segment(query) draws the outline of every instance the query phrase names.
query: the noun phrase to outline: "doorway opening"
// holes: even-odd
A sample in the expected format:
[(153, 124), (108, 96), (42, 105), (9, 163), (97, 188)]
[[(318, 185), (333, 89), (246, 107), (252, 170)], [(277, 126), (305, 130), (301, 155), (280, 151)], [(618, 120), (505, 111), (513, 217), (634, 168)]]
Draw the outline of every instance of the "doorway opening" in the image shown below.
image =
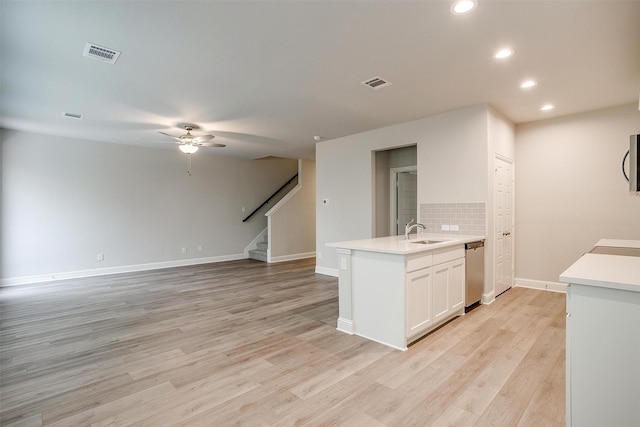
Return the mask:
[(418, 221), (417, 212), (417, 145), (403, 147), (373, 152), (373, 205), (373, 224), (372, 237), (385, 237), (404, 233), (404, 224), (414, 217)]

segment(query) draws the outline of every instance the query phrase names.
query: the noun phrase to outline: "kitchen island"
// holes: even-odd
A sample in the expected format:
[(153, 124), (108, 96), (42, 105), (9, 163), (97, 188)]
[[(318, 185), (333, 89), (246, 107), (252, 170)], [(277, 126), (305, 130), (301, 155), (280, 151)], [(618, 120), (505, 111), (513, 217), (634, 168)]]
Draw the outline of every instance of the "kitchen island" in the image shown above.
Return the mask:
[(409, 344), (453, 317), (464, 314), (465, 302), (465, 255), (464, 244), (484, 239), (482, 236), (426, 234), (421, 233), (407, 241), (404, 236), (395, 236), (333, 243), (326, 245), (337, 248), (339, 264), (339, 316), (336, 328), (343, 332), (360, 336), (405, 351)]
[(566, 361), (567, 426), (640, 426), (640, 240), (601, 239), (590, 252), (585, 254), (560, 275), (560, 281), (567, 283)]

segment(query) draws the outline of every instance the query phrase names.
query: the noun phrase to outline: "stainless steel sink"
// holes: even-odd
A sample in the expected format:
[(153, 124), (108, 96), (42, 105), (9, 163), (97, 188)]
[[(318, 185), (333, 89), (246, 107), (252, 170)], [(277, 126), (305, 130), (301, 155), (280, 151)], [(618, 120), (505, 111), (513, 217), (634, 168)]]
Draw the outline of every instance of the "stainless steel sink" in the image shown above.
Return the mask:
[(447, 240), (421, 240), (419, 241), (410, 241), (410, 243), (423, 244), (433, 244), (447, 242)]

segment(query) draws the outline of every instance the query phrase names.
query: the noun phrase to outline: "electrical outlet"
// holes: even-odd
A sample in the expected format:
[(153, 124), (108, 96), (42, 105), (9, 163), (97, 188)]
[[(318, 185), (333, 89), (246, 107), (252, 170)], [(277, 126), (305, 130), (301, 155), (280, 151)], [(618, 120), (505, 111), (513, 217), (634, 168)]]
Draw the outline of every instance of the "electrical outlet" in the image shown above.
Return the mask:
[(104, 254), (102, 253), (98, 253), (96, 256), (96, 260), (99, 261), (104, 261)]
[(187, 248), (185, 247), (184, 246), (181, 250), (181, 251), (183, 254), (187, 253)]
[(450, 226), (448, 225), (442, 225), (441, 228), (442, 231), (448, 231), (450, 230)]
[(320, 251), (321, 252), (317, 252), (317, 259), (322, 259), (322, 252)]
[(244, 213), (246, 210), (247, 209), (243, 206), (241, 209), (242, 212)]
[(340, 262), (340, 267), (342, 270), (346, 270), (347, 268), (347, 261), (346, 257), (341, 257)]
[(198, 248), (198, 252), (203, 252), (203, 245), (199, 245)]
[(459, 231), (459, 225), (450, 225), (450, 230), (453, 231)]

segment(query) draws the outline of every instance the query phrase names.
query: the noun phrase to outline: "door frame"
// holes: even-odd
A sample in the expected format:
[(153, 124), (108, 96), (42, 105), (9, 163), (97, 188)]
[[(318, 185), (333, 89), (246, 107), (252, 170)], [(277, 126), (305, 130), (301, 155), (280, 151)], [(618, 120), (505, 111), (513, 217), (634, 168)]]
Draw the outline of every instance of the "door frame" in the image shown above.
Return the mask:
[[(495, 237), (496, 229), (496, 213), (497, 203), (496, 199), (497, 185), (495, 174), (497, 170), (496, 161), (499, 160), (507, 163), (511, 165), (511, 223), (509, 226), (511, 230), (511, 267), (510, 265), (511, 276), (510, 280), (511, 284), (511, 289), (515, 284), (515, 160), (500, 154), (495, 153), (493, 165), (494, 172), (493, 187), (493, 212), (492, 219), (493, 223), (492, 232), (492, 238)], [(493, 248), (492, 266), (493, 274), (493, 298), (497, 297), (498, 295), (495, 285), (497, 282), (497, 276), (498, 274), (496, 266), (497, 256), (497, 241), (493, 241)]]
[(390, 190), (389, 194), (390, 200), (390, 206), (389, 227), (390, 235), (397, 235), (397, 184), (396, 186), (398, 173), (409, 172), (417, 172), (417, 165), (411, 165), (413, 166), (393, 167), (389, 169), (390, 181)]

